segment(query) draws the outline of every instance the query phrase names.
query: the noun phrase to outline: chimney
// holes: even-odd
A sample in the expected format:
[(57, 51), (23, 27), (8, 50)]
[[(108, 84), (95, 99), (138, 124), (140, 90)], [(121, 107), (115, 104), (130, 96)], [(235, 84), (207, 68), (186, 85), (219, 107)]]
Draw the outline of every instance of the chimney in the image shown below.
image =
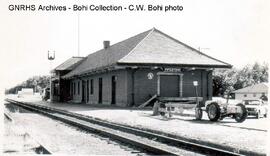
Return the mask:
[(104, 49), (108, 49), (106, 48), (110, 47), (110, 41), (103, 41), (103, 42)]

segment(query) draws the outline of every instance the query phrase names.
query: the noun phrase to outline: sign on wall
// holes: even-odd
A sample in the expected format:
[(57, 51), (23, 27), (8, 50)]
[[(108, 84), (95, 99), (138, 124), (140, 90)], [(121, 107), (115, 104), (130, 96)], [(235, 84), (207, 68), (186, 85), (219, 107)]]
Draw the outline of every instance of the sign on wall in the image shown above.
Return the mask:
[(181, 72), (181, 68), (164, 68), (164, 71), (167, 72)]
[(147, 74), (147, 78), (150, 80), (153, 79), (154, 75), (154, 74), (150, 72), (150, 73)]

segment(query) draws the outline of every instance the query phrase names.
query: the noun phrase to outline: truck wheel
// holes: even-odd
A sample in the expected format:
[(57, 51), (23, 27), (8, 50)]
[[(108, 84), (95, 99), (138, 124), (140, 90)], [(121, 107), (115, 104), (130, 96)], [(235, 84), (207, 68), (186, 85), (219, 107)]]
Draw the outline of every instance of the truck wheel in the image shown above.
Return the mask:
[(260, 119), (261, 113), (260, 115), (260, 111), (258, 111), (257, 115), (256, 113), (256, 118), (259, 119)]
[(241, 109), (241, 113), (237, 113), (235, 116), (235, 119), (236, 121), (241, 123), (241, 122), (245, 121), (245, 120), (247, 117), (247, 111), (244, 105), (240, 103), (235, 106), (239, 106)]
[(217, 121), (220, 117), (221, 114), (219, 105), (216, 103), (212, 103), (208, 105), (206, 110), (207, 110), (208, 117), (210, 121)]
[(202, 118), (203, 113), (201, 108), (195, 108), (195, 116), (196, 120), (201, 120)]

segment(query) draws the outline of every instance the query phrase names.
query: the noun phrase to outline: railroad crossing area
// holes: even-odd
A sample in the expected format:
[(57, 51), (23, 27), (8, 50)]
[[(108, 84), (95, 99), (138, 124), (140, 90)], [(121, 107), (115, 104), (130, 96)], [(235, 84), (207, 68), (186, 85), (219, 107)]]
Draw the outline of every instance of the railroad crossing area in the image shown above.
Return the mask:
[[(241, 151), (245, 154), (251, 154), (264, 155), (268, 152), (266, 151), (267, 141), (267, 129), (266, 125), (267, 119), (265, 118), (258, 119), (249, 117), (244, 123), (237, 123), (234, 119), (226, 118), (219, 122), (213, 122), (209, 121), (206, 114), (203, 114), (202, 120), (198, 121), (193, 118), (195, 117), (183, 116), (173, 116), (169, 118), (165, 116), (153, 116), (153, 111), (149, 109), (125, 108), (82, 104), (66, 103), (53, 103), (42, 101), (38, 98), (18, 98), (14, 96), (8, 98), (18, 101), (27, 102), (58, 109), (87, 116), (118, 124), (125, 125), (153, 132), (157, 134), (163, 134), (167, 136), (173, 136), (180, 139), (198, 144), (212, 147), (216, 147), (220, 149), (229, 149), (234, 152)], [(120, 154), (126, 154), (125, 152)]]

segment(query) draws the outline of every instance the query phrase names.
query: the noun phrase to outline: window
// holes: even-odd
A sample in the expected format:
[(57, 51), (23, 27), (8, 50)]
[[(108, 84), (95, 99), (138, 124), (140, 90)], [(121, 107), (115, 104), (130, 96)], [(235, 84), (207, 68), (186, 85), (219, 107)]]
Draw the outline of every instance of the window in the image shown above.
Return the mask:
[(70, 95), (74, 94), (73, 93), (73, 83), (70, 83)]
[(247, 97), (247, 94), (244, 94), (244, 97)]
[(92, 95), (94, 93), (93, 80), (92, 78), (90, 81), (90, 94)]
[(77, 92), (79, 96), (80, 94), (80, 81), (78, 81), (78, 92)]
[(253, 97), (256, 97), (256, 94), (254, 92)]
[(76, 93), (76, 89), (75, 85), (76, 85), (74, 81), (73, 83), (73, 95), (77, 94)]

